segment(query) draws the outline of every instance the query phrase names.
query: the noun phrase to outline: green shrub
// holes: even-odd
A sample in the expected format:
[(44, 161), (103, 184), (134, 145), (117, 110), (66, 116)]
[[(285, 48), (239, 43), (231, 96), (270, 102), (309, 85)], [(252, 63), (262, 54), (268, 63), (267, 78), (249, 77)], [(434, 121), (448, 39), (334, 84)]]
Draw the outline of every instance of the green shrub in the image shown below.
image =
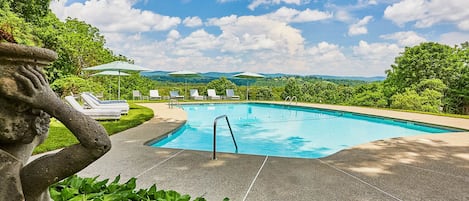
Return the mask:
[[(136, 178), (132, 178), (123, 184), (119, 184), (120, 176), (117, 176), (112, 182), (108, 184), (108, 179), (98, 182), (97, 177), (91, 178), (82, 178), (74, 175), (64, 180), (53, 185), (49, 189), (51, 197), (54, 201), (85, 201), (89, 200), (100, 201), (138, 201), (142, 200), (149, 201), (188, 201), (192, 198), (188, 195), (184, 195), (172, 190), (158, 190), (155, 184), (147, 189), (136, 190)], [(193, 200), (196, 201), (205, 201), (206, 199), (202, 197), (198, 197)], [(223, 201), (230, 201), (226, 197)]]
[(92, 92), (99, 93), (105, 91), (103, 86), (98, 83), (88, 80), (86, 80), (77, 76), (69, 76), (69, 77), (58, 79), (53, 82), (50, 86), (52, 90), (62, 97), (66, 96), (71, 95), (71, 93), (75, 94), (79, 94), (82, 92)]

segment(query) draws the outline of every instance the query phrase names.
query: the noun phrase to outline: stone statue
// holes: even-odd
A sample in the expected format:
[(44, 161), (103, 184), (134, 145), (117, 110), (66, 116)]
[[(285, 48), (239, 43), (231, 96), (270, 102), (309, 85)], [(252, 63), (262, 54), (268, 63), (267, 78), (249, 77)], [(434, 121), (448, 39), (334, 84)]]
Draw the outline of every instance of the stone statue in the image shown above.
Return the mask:
[[(37, 60), (26, 62), (28, 64), (22, 64), (11, 58), (8, 54), (15, 50), (4, 51), (4, 44), (0, 44), (0, 200), (9, 200), (14, 201), (18, 200), (37, 201), (49, 200), (48, 187), (53, 184), (81, 170), (106, 153), (112, 147), (106, 131), (99, 123), (64, 103), (51, 89), (39, 65), (33, 65)], [(65, 148), (55, 153), (43, 156), (27, 164), (34, 148), (46, 139), (49, 127), (50, 116), (54, 117), (60, 121), (73, 133), (80, 143)], [(21, 55), (37, 55), (37, 53), (27, 53), (31, 50), (20, 50)], [(7, 45), (17, 48), (17, 44)], [(3, 64), (5, 57), (10, 58)]]

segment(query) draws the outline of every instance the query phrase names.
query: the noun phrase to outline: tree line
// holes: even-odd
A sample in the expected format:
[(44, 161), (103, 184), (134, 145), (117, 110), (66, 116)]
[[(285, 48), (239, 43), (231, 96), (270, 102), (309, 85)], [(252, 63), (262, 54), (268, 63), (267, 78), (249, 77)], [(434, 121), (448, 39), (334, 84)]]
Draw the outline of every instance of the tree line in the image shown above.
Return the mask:
[(460, 45), (452, 47), (446, 45), (433, 42), (427, 42), (411, 47), (406, 47), (404, 51), (396, 58), (390, 69), (386, 71), (387, 78), (381, 82), (373, 82), (354, 86), (337, 84), (329, 81), (322, 81), (310, 82), (299, 79), (290, 79), (286, 85), (282, 97), (291, 96), (296, 95), (301, 101), (310, 102), (336, 104), (364, 106), (378, 107), (420, 111), (429, 112), (442, 112), (459, 114), (466, 113), (469, 105), (469, 43), (465, 42)]

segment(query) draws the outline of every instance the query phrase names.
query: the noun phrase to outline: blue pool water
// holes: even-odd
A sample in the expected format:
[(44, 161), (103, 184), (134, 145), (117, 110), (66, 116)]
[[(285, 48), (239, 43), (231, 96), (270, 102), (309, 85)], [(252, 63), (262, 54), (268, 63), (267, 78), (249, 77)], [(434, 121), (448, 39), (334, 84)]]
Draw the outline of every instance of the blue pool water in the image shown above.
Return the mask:
[[(346, 148), (356, 145), (376, 140), (388, 138), (433, 133), (444, 133), (457, 131), (442, 128), (426, 126), (414, 123), (341, 112), (301, 107), (251, 103), (241, 103), (237, 104), (208, 104), (186, 105), (180, 106), (188, 113), (188, 121), (179, 130), (171, 134), (151, 146), (160, 147), (209, 151), (213, 150), (213, 120), (220, 115), (227, 115), (239, 148), (238, 153), (247, 154), (307, 158), (317, 158), (327, 156)], [(217, 124), (217, 151), (235, 153), (235, 148), (225, 119), (220, 119)]]

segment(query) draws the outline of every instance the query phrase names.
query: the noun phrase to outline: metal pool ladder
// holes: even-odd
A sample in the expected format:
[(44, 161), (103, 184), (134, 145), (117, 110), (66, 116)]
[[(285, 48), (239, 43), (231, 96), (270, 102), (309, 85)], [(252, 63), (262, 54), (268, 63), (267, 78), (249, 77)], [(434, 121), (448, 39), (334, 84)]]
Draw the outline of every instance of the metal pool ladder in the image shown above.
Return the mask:
[(294, 99), (295, 101), (296, 106), (298, 101), (296, 96), (290, 96), (292, 97), (288, 96), (287, 96), (284, 101), (286, 105), (287, 101), (288, 101), (291, 106), (292, 103)]
[(222, 118), (225, 118), (227, 122), (232, 138), (236, 149), (236, 153), (238, 153), (238, 147), (232, 131), (227, 115), (222, 115), (217, 117), (216, 117), (214, 121), (213, 144), (213, 153), (212, 160), (216, 160), (216, 129), (217, 121)]

